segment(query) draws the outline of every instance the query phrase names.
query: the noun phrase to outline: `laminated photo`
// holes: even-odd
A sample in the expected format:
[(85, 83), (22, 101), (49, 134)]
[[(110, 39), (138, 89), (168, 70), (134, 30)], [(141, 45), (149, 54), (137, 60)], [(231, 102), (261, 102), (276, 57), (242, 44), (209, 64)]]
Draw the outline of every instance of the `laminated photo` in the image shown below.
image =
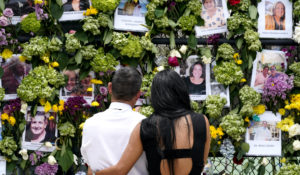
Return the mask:
[(202, 63), (197, 55), (192, 55), (187, 58), (186, 63), (185, 65), (181, 65), (181, 68), (176, 70), (181, 76), (186, 83), (189, 89), (189, 93), (190, 97), (191, 100), (200, 101), (201, 101), (205, 100), (207, 96), (211, 94), (210, 77), (210, 66), (211, 65)]
[(86, 10), (86, 9), (90, 7), (90, 3), (91, 4), (89, 0), (62, 0), (64, 13), (63, 14), (59, 20), (62, 21), (69, 21), (80, 20), (84, 18), (83, 14)]
[(277, 112), (276, 115), (270, 111), (264, 111), (266, 112), (258, 116), (259, 117), (259, 121), (252, 121), (250, 127), (247, 128), (246, 137), (245, 141), (249, 144), (250, 148), (248, 153), (246, 154), (249, 156), (281, 156), (281, 131), (280, 129), (276, 127), (277, 123), (281, 121), (281, 115)]
[(60, 99), (64, 100), (65, 102), (69, 97), (82, 96), (90, 105), (94, 98), (94, 88), (95, 90), (94, 84), (91, 83), (91, 80), (95, 77), (94, 72), (90, 72), (86, 77), (81, 80), (79, 78), (79, 70), (64, 70), (63, 73), (67, 79), (67, 83), (66, 83), (65, 87), (64, 87), (60, 89)]
[[(56, 124), (58, 120), (57, 115), (58, 114), (52, 111), (48, 112), (44, 112), (44, 107), (37, 107), (37, 111), (35, 115), (36, 116), (32, 116), (31, 111), (31, 107), (28, 107), (28, 108), (25, 114), (26, 125), (23, 133), (22, 142), (22, 149), (34, 150), (47, 152), (51, 152), (55, 150), (55, 146), (54, 146), (57, 136), (57, 124)], [(53, 146), (49, 148), (44, 145), (45, 142), (50, 142)], [(49, 119), (51, 115), (54, 119)]]
[(196, 36), (199, 37), (201, 36), (227, 32), (227, 18), (229, 18), (229, 13), (227, 8), (227, 4), (225, 0), (201, 0), (202, 2), (202, 9), (201, 16), (202, 18), (205, 22), (204, 26), (195, 26)]
[(267, 50), (263, 50), (262, 52), (258, 53), (257, 54), (256, 59), (253, 63), (253, 68), (252, 72), (251, 85), (257, 92), (262, 93), (264, 88), (265, 83), (267, 82), (268, 78), (273, 78), (279, 76), (279, 75), (284, 73), (287, 69), (287, 64), (285, 54), (283, 51)]
[(17, 89), (19, 85), (20, 85), (23, 78), (28, 74), (31, 69), (31, 65), (20, 61), (19, 56), (20, 55), (13, 55), (12, 58), (8, 59), (6, 59), (4, 63), (1, 63), (1, 66), (3, 70), (3, 75), (1, 79), (1, 84), (0, 82), (1, 87), (5, 89), (5, 93), (4, 100), (9, 100), (18, 98), (17, 97)]
[(146, 5), (149, 3), (148, 0), (139, 0), (136, 2), (132, 0), (121, 0), (119, 6), (116, 8), (114, 16), (114, 28), (115, 30), (128, 31), (141, 32), (145, 32), (149, 30), (145, 27), (142, 25), (146, 25), (145, 19), (145, 15), (147, 11)]
[(12, 17), (12, 21), (11, 21), (14, 25), (22, 21), (20, 20), (27, 16), (30, 13), (35, 12), (34, 3), (34, 1), (32, 0), (8, 0), (6, 1), (5, 2), (5, 8), (11, 8), (13, 10), (14, 16)]
[(292, 38), (293, 27), (292, 16), (292, 3), (288, 0), (262, 0), (258, 5), (258, 11), (259, 15), (258, 24), (258, 34), (259, 32), (261, 38)]

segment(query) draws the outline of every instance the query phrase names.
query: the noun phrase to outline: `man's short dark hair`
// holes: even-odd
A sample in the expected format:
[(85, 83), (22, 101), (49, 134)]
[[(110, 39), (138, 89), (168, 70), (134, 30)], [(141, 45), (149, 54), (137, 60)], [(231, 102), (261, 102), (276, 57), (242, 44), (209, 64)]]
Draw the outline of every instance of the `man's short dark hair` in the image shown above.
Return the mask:
[(141, 76), (137, 70), (131, 67), (123, 67), (116, 71), (113, 77), (112, 82), (112, 93), (115, 99), (116, 98), (118, 100), (122, 100), (129, 101), (139, 92), (141, 85), (142, 81), (142, 77)]

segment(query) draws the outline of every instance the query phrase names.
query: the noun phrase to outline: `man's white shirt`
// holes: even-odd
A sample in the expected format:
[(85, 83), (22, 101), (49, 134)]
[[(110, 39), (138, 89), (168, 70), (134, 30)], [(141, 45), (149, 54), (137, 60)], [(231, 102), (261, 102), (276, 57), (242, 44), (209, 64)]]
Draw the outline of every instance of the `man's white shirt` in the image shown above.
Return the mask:
[[(144, 116), (137, 112), (133, 111), (130, 105), (123, 103), (116, 102), (112, 102), (107, 110), (96, 114), (92, 117), (86, 120), (83, 130), (82, 142), (81, 149), (81, 153), (85, 162), (89, 165), (93, 172), (107, 168), (114, 165), (119, 161), (121, 157), (123, 152), (128, 144), (131, 133), (135, 127), (141, 120), (145, 118)], [(147, 167), (147, 163), (145, 153), (143, 153), (128, 174), (131, 175), (144, 175), (148, 174)]]

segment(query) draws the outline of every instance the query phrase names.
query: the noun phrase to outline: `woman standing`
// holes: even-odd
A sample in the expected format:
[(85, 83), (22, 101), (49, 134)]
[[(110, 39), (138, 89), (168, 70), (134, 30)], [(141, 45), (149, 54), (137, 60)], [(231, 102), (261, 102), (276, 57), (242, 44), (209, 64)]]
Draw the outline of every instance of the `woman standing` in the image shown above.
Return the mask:
[(285, 8), (284, 4), (280, 1), (278, 1), (274, 6), (272, 11), (273, 13), (273, 15), (266, 15), (265, 20), (265, 30), (285, 30)]

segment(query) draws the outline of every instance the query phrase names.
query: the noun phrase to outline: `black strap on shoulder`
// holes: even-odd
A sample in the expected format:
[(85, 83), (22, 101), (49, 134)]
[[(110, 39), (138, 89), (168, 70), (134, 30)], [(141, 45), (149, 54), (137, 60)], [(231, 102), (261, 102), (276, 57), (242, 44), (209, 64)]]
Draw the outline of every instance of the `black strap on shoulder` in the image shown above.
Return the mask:
[(192, 150), (190, 149), (175, 149), (171, 150), (165, 150), (161, 151), (161, 159), (171, 159), (186, 158), (191, 158), (192, 156)]

